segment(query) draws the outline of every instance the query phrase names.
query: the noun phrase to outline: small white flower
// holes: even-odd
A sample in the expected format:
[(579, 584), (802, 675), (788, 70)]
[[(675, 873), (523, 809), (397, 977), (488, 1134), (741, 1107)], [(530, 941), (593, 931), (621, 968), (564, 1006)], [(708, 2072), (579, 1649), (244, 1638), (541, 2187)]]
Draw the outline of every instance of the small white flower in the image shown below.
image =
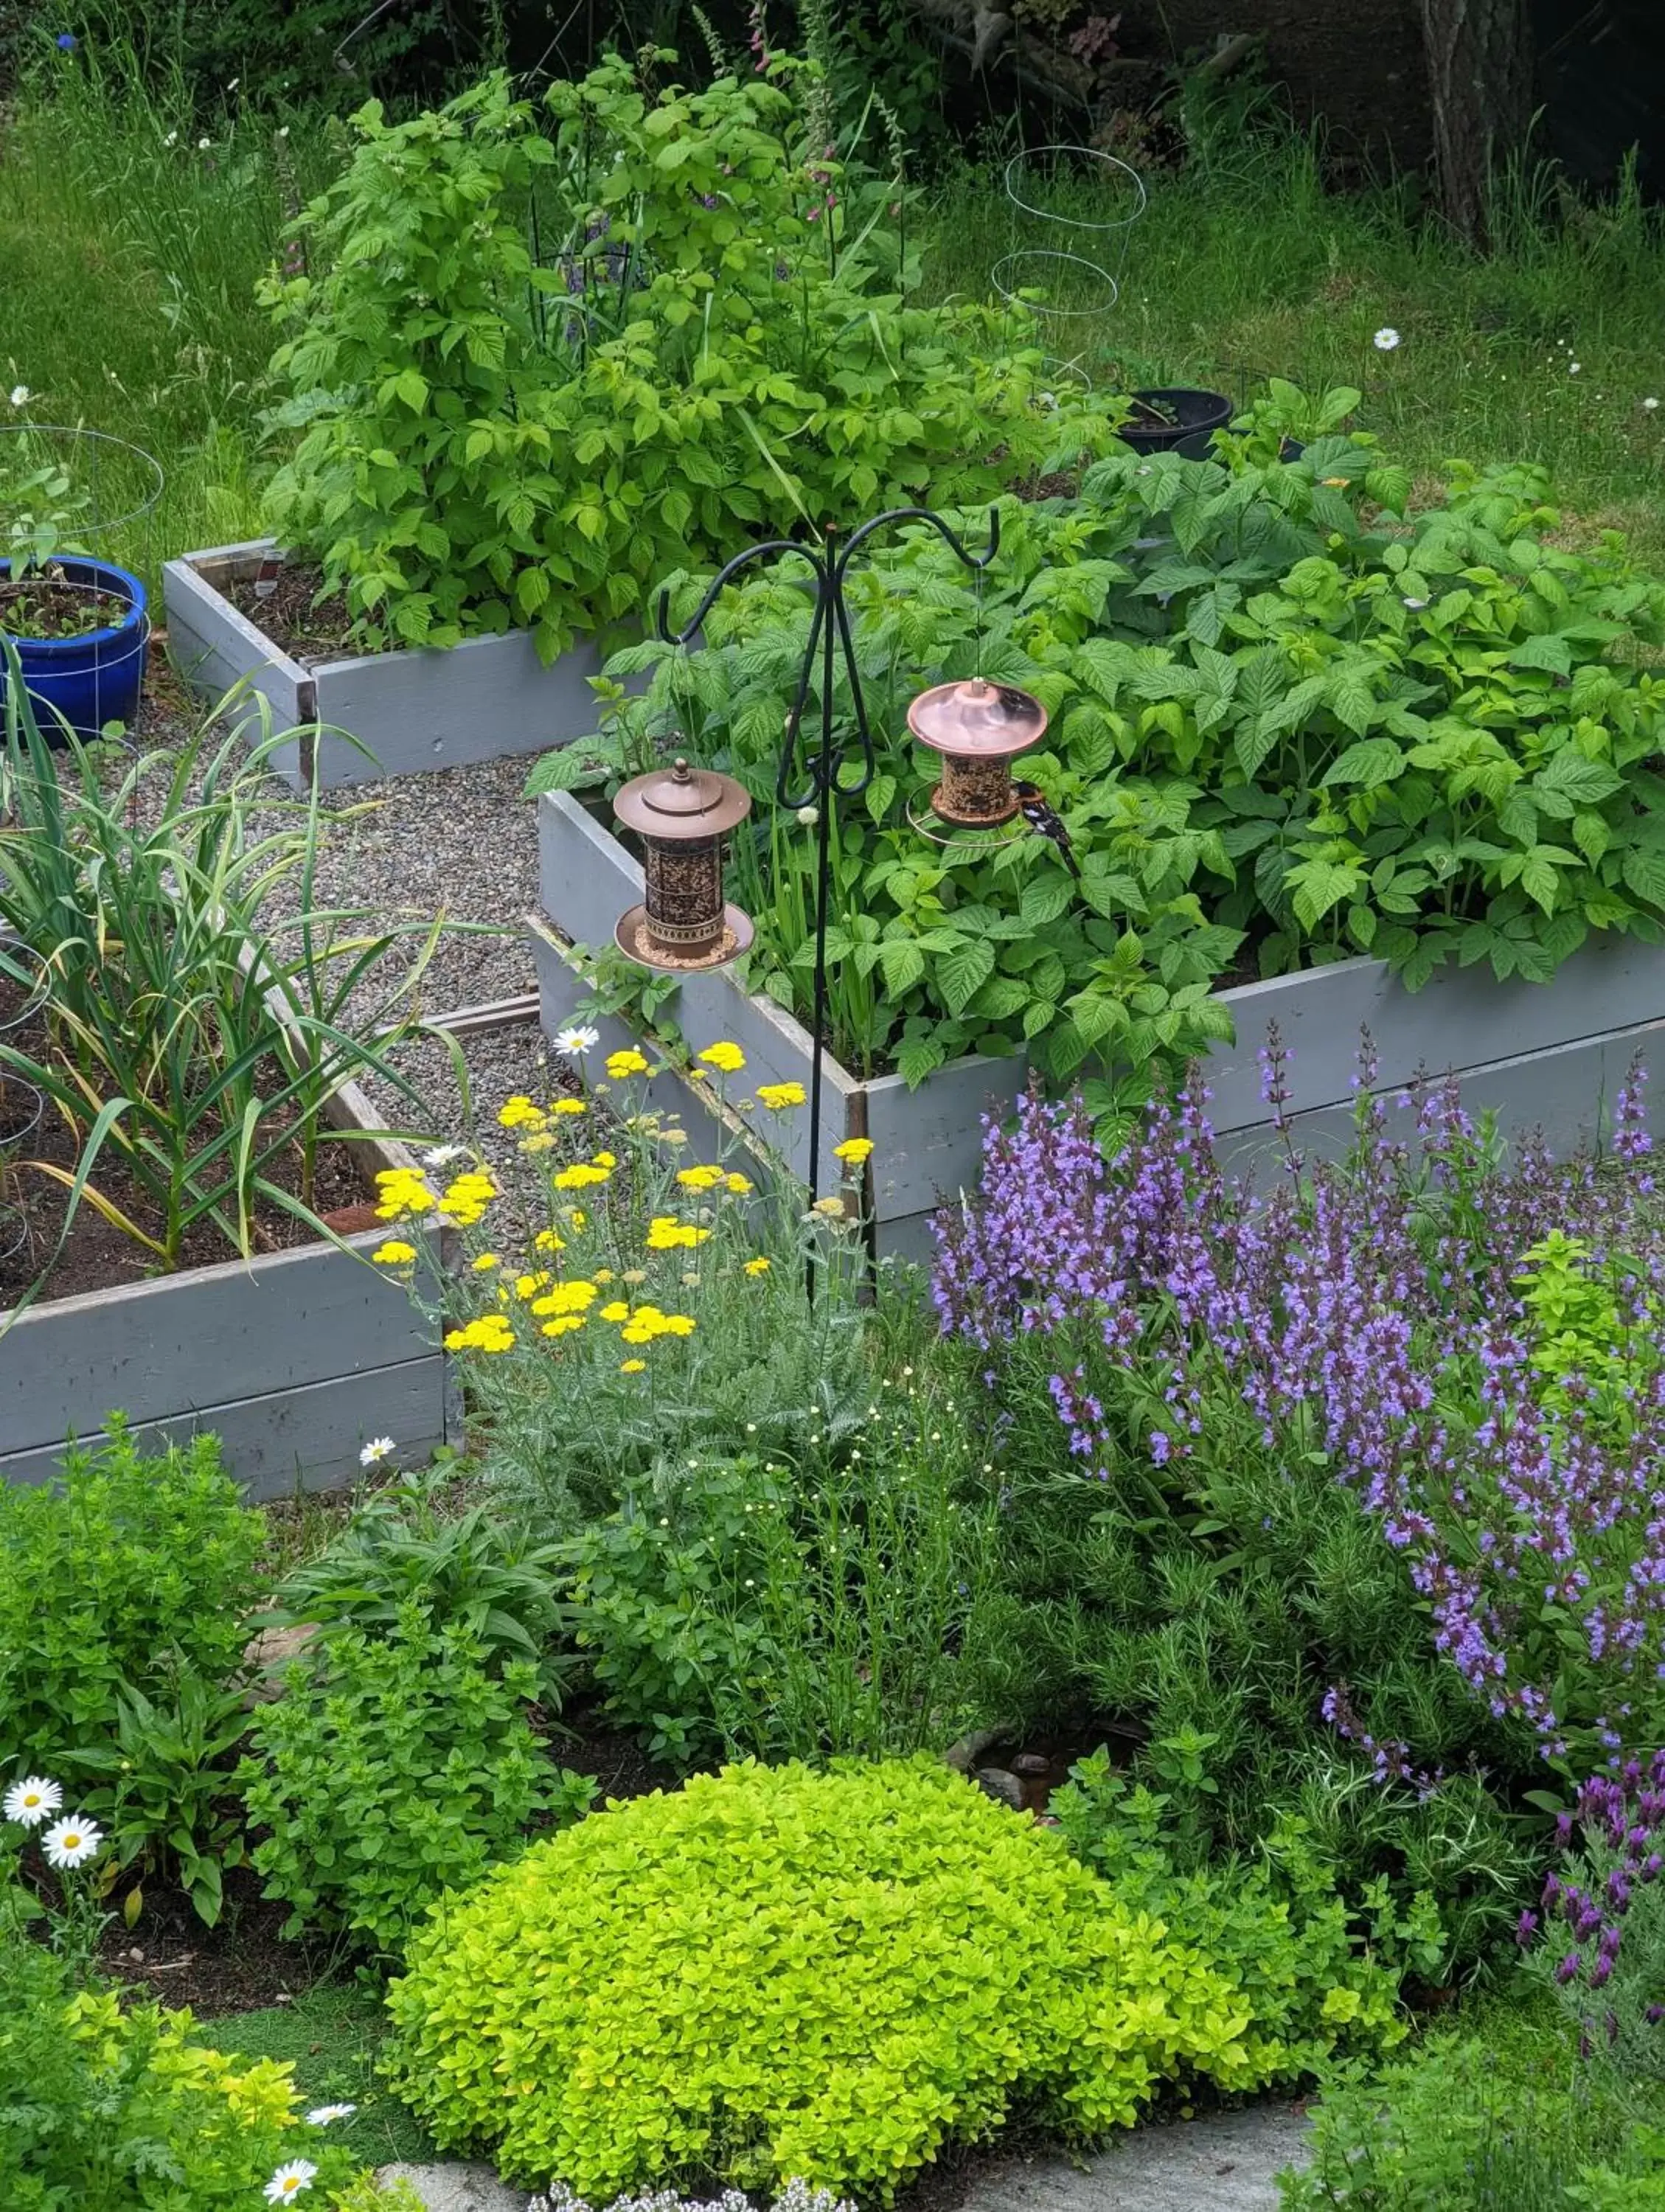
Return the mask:
[(29, 389), (25, 385), (19, 384), (13, 388), (9, 395), (9, 404), (15, 409), (19, 409), (27, 404), (31, 396)]
[(397, 1449), (395, 1440), (390, 1437), (380, 1437), (368, 1441), (362, 1449), (359, 1455), (362, 1467), (368, 1469), (379, 1465)]
[(599, 1043), (599, 1031), (593, 1027), (586, 1025), (571, 1025), (557, 1032), (553, 1041), (556, 1050), (568, 1058), (581, 1058)]
[(1660, 403), (1656, 397), (1648, 397), (1644, 398), (1641, 404), (1644, 410), (1652, 411), (1658, 410)]
[(812, 805), (806, 805), (797, 811), (796, 820), (803, 826), (809, 827), (815, 826), (819, 818), (817, 808)]
[(314, 2164), (306, 2160), (296, 2160), (280, 2167), (265, 2187), (264, 2194), (268, 2203), (279, 2204), (290, 2203), (303, 2191), (310, 2187), (319, 2170)]
[(278, 129), (276, 135), (279, 141), (286, 141), (289, 135), (290, 126), (285, 125)]
[(358, 2108), (352, 2101), (325, 2105), (307, 2112), (304, 2117), (307, 2124), (325, 2128), (337, 2120), (351, 2118)]
[(27, 1827), (33, 1827), (61, 1808), (62, 1793), (60, 1786), (46, 1777), (27, 1777), (15, 1784), (7, 1793), (3, 1804), (5, 1820)]
[(210, 137), (205, 136), (198, 139), (197, 145), (199, 150), (206, 151), (211, 148), (212, 141)]
[(237, 89), (240, 81), (239, 77), (234, 77), (228, 82), (225, 88), (228, 92), (234, 92)]
[(1401, 333), (1392, 326), (1384, 326), (1375, 332), (1372, 342), (1377, 350), (1387, 352), (1395, 349), (1401, 343)]
[(436, 1169), (442, 1169), (469, 1155), (467, 1146), (459, 1143), (447, 1143), (428, 1150), (423, 1156), (424, 1165)]
[(95, 1856), (102, 1844), (102, 1833), (96, 1825), (80, 1816), (68, 1816), (56, 1822), (44, 1835), (41, 1847), (49, 1863), (58, 1869), (77, 1867)]
[(1568, 373), (1571, 375), (1577, 375), (1581, 371), (1581, 364), (1574, 360), (1568, 362)]

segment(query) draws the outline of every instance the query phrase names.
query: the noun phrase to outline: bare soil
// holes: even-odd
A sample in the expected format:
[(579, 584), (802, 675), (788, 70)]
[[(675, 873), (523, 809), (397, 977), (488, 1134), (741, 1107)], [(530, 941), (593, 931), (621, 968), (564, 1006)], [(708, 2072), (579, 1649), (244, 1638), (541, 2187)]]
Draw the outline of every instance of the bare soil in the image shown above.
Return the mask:
[(323, 582), (321, 572), (315, 565), (283, 562), (275, 578), (263, 583), (254, 577), (241, 578), (221, 586), (225, 597), (286, 653), (303, 665), (369, 649), (349, 637), (352, 618), (340, 592), (319, 600)]
[(119, 624), (131, 611), (126, 598), (42, 572), (13, 580), (0, 581), (0, 630), (23, 641), (68, 640)]

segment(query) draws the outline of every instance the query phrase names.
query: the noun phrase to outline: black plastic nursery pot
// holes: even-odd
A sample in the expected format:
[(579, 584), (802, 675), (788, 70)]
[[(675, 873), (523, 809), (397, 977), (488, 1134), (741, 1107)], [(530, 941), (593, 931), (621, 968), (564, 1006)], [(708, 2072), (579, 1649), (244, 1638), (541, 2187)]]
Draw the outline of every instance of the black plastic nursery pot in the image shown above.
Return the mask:
[[(2, 631), (17, 654), (23, 685), (34, 704), (42, 734), (54, 748), (65, 744), (65, 726), (85, 743), (97, 738), (106, 723), (131, 724), (140, 698), (149, 639), (147, 596), (139, 578), (113, 564), (86, 556), (64, 556), (53, 563), (56, 570), (70, 586), (101, 593), (125, 608), (114, 624), (63, 638), (33, 638), (17, 632)], [(0, 657), (0, 705), (3, 702), (7, 678), (3, 659)], [(9, 574), (10, 562), (0, 558), (0, 581)]]
[(1133, 392), (1133, 416), (1117, 432), (1122, 441), (1142, 453), (1176, 452), (1189, 459), (1205, 459), (1213, 433), (1228, 426), (1234, 410), (1231, 401), (1221, 394), (1187, 388), (1155, 388)]

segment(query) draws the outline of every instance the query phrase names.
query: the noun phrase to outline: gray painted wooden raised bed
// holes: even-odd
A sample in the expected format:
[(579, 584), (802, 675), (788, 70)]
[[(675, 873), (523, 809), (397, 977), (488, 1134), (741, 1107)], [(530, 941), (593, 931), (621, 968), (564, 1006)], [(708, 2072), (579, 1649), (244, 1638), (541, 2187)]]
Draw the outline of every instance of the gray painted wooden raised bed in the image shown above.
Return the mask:
[(273, 545), (269, 540), (191, 553), (164, 564), (164, 587), (170, 657), (185, 681), (211, 700), (245, 681), (269, 702), (276, 730), (297, 730), (295, 740), (273, 750), (270, 765), (295, 788), (335, 787), (504, 757), (538, 752), (594, 731), (598, 716), (588, 678), (599, 672), (604, 655), (592, 641), (580, 640), (549, 668), (541, 664), (529, 632), (471, 639), (450, 650), (416, 649), (301, 660), (285, 653), (225, 596), (219, 585), (253, 575)]
[[(1286, 1079), (1296, 1143), (1314, 1156), (1346, 1146), (1363, 1027), (1375, 1040), (1378, 1090), (1395, 1095), (1419, 1073), (1461, 1075), (1469, 1110), (1494, 1109), (1505, 1134), (1540, 1131), (1558, 1156), (1600, 1141), (1626, 1068), (1638, 1052), (1665, 1062), (1665, 948), (1611, 936), (1591, 940), (1545, 985), (1498, 981), (1487, 969), (1439, 971), (1421, 993), (1409, 994), (1382, 961), (1365, 957), (1220, 993), (1235, 1021), (1236, 1042), (1209, 1053), (1210, 1112), (1223, 1164), (1257, 1177), (1274, 1173), (1285, 1151), (1262, 1096), (1261, 1054), (1274, 1028), (1290, 1053)], [(929, 1256), (929, 1217), (939, 1204), (977, 1186), (983, 1115), (1011, 1114), (1028, 1077), (1023, 1057), (969, 1058), (946, 1066), (912, 1091), (895, 1075), (862, 1082), (827, 1058), (823, 1065), (823, 1158), (848, 1135), (872, 1140), (870, 1200), (877, 1252), (911, 1260)], [(532, 927), (544, 1030), (552, 1036), (589, 993), (560, 941), (594, 948), (609, 945), (617, 916), (642, 896), (642, 871), (626, 849), (568, 793), (539, 799), (540, 898), (549, 928)], [(809, 1079), (812, 1042), (803, 1026), (767, 999), (749, 994), (730, 969), (683, 980), (667, 1012), (691, 1047), (730, 1037), (747, 1053), (746, 1084)], [(797, 1174), (807, 1170), (807, 1114), (771, 1118), (767, 1131)], [(680, 1105), (696, 1136), (704, 1114), (702, 1086), (666, 1075), (655, 1103)], [(1650, 1085), (1650, 1115), (1656, 1139), (1665, 1138), (1665, 1081)], [(622, 1022), (604, 1024), (605, 1048), (631, 1041)]]
[[(405, 1464), (420, 1464), (455, 1426), (447, 1405), (446, 1362), (434, 1323), (418, 1311), (405, 1289), (367, 1262), (386, 1231), (347, 1238), (344, 1248), (320, 1243), (36, 1304), (0, 1320), (0, 1478), (28, 1484), (53, 1479), (68, 1437), (94, 1437), (112, 1409), (125, 1412), (136, 1435), (160, 1443), (210, 1430), (223, 1440), (227, 1468), (257, 1500), (344, 1485), (359, 1478), (361, 1445), (381, 1434), (395, 1437)], [(374, 1129), (380, 1126), (363, 1096), (349, 1085), (332, 1103), (337, 1122)], [(386, 1142), (362, 1146), (376, 1166), (410, 1164), (401, 1147)]]

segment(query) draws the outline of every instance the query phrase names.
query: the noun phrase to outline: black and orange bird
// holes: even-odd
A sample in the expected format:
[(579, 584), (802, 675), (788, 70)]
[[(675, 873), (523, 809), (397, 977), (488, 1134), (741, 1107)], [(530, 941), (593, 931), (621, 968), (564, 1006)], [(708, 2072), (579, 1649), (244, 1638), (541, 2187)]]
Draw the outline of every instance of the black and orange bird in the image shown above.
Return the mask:
[(1057, 850), (1072, 873), (1079, 880), (1082, 872), (1074, 857), (1071, 836), (1066, 826), (1037, 786), (1023, 780), (1014, 779), (1012, 787), (1018, 799), (1022, 817), (1033, 832), (1046, 838)]

